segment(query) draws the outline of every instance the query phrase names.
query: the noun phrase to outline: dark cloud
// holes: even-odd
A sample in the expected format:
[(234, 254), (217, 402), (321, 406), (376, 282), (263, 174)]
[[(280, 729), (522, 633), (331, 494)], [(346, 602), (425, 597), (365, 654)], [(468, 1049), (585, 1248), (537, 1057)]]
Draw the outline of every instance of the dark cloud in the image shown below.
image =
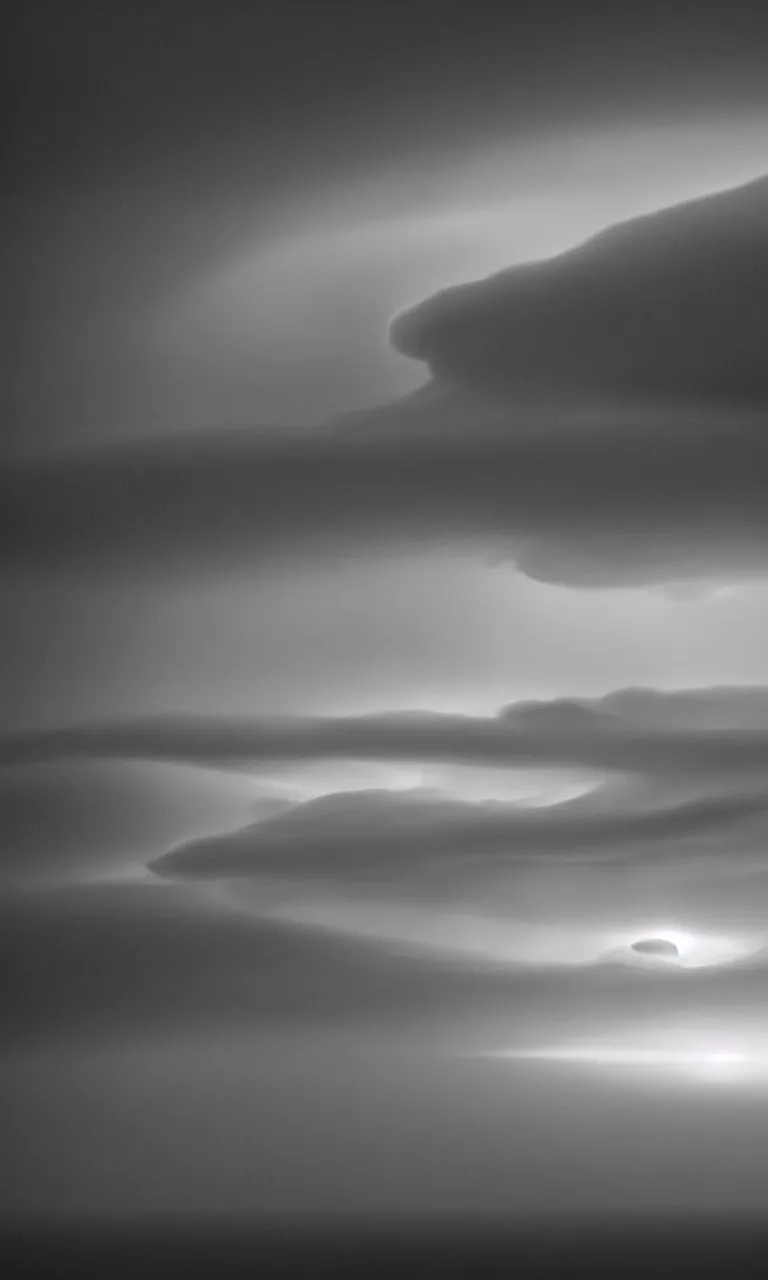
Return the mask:
[[(315, 433), (222, 431), (167, 437), (7, 464), (0, 475), (0, 568), (6, 575), (48, 570), (200, 574), (225, 564), (251, 570), (286, 556), (356, 556), (378, 549), (469, 546), (516, 562), (530, 576), (578, 585), (661, 583), (686, 577), (731, 578), (765, 573), (768, 549), (768, 386), (764, 381), (764, 323), (768, 301), (768, 248), (764, 215), (768, 182), (763, 182), (616, 228), (569, 255), (438, 296), (395, 323), (395, 341), (434, 363), (437, 386), (401, 404)], [(450, 388), (458, 380), (478, 385), (483, 395)], [(488, 398), (503, 383), (512, 396)]]
[[(721, 850), (726, 840), (737, 874), (740, 855), (760, 863), (766, 843), (764, 702), (761, 692), (736, 689), (669, 694), (626, 689), (599, 700), (517, 704), (491, 720), (409, 714), (330, 721), (303, 719), (266, 722), (152, 721), (100, 726), (14, 741), (28, 749), (26, 767), (6, 738), (4, 846), (15, 870), (66, 868), (70, 882), (7, 889), (0, 899), (0, 1004), (6, 1045), (155, 1040), (189, 1031), (213, 1035), (285, 1028), (386, 1028), (429, 1038), (475, 1022), (487, 1039), (496, 1025), (520, 1044), (540, 1040), (545, 1023), (563, 1032), (631, 1014), (637, 1024), (680, 1009), (709, 1016), (723, 1007), (755, 1004), (764, 956), (755, 950), (718, 971), (655, 974), (635, 971), (610, 951), (573, 970), (558, 953), (550, 965), (498, 964), (438, 946), (424, 948), (397, 935), (355, 933), (356, 898), (387, 905), (395, 922), (424, 900), (436, 930), (450, 903), (472, 903), (482, 874), (543, 861), (577, 873), (598, 858), (615, 867), (646, 866), (663, 880), (673, 865), (714, 856), (720, 867), (715, 887), (705, 865), (697, 910), (717, 921), (729, 892), (739, 921), (765, 899), (763, 880), (729, 881)], [(430, 737), (436, 758), (482, 764), (490, 756), (482, 735), (489, 730), (545, 756), (555, 743), (571, 758), (586, 749), (633, 752), (647, 789), (610, 787), (572, 803), (531, 811), (500, 803), (470, 804), (433, 792), (332, 794), (239, 827), (188, 840), (183, 831), (225, 825), (232, 798), (217, 796), (211, 773), (196, 767), (168, 790), (168, 761), (237, 763), (256, 745), (264, 761), (319, 758), (323, 751), (414, 753), (414, 739), (423, 757)], [(275, 919), (270, 910), (290, 888), (311, 905), (329, 894), (343, 917), (347, 900), (351, 932), (324, 921)], [(151, 861), (157, 875), (140, 884), (80, 880), (82, 869), (132, 863), (181, 837), (170, 851)], [(559, 892), (556, 872), (548, 922), (556, 926), (573, 914), (574, 878)], [(751, 749), (755, 783), (747, 787), (748, 770), (728, 771), (729, 750), (738, 742)], [(104, 763), (109, 751), (145, 760), (140, 770), (123, 759)], [(234, 878), (221, 902), (209, 886)], [(41, 762), (49, 756), (84, 753), (88, 759)], [(593, 916), (608, 921), (610, 912), (596, 901)], [(670, 716), (687, 727), (678, 733), (666, 725)], [(505, 890), (515, 911), (515, 879)]]
[(439, 866), (468, 865), (471, 875), (484, 868), (544, 857), (619, 858), (660, 855), (668, 845), (700, 837), (748, 838), (758, 848), (768, 832), (768, 803), (763, 786), (755, 790), (698, 797), (673, 803), (661, 800), (657, 807), (627, 803), (619, 812), (603, 804), (601, 796), (590, 806), (580, 801), (527, 810), (506, 803), (469, 803), (418, 791), (402, 794), (386, 791), (339, 793), (302, 804), (281, 815), (234, 831), (179, 846), (149, 864), (160, 875), (221, 879), (262, 874), (292, 876), (402, 876), (426, 863)]
[(558, 397), (607, 396), (734, 405), (740, 401), (768, 407), (768, 373), (765, 360), (768, 313), (768, 177), (733, 190), (620, 224), (557, 258), (517, 267), (478, 283), (449, 289), (395, 319), (391, 339), (400, 351), (428, 362), (437, 377), (480, 385), (481, 389)]
[[(430, 868), (461, 876), (532, 859), (641, 859), (650, 863), (708, 855), (727, 837), (733, 857), (758, 853), (766, 834), (765, 772), (768, 765), (768, 710), (764, 690), (718, 689), (673, 693), (628, 689), (594, 700), (567, 699), (512, 704), (495, 717), (478, 718), (417, 712), (338, 718), (228, 718), (174, 717), (110, 722), (8, 736), (0, 742), (0, 761), (5, 765), (7, 870), (16, 874), (129, 857), (136, 862), (143, 847), (153, 870), (162, 875), (209, 879), (251, 876), (406, 879)], [(268, 792), (276, 769), (331, 760), (399, 762), (498, 769), (535, 766), (594, 773), (595, 788), (568, 802), (531, 808), (504, 801), (467, 801), (443, 789), (335, 791), (301, 804)], [(261, 791), (253, 821), (242, 825), (243, 803), (216, 794), (211, 769), (236, 774), (251, 772)], [(212, 790), (195, 798), (211, 809), (202, 825), (191, 818), (196, 785), (186, 777), (169, 798), (165, 774), (153, 777), (151, 768), (174, 765), (204, 769)], [(142, 764), (147, 795), (141, 804), (141, 776), (120, 773), (128, 761)], [(97, 773), (73, 778), (76, 766)]]
[[(406, 878), (427, 866), (474, 876), (484, 868), (541, 858), (616, 859), (635, 858), (660, 863), (710, 854), (727, 838), (733, 857), (762, 849), (768, 817), (764, 783), (768, 754), (768, 735), (753, 720), (762, 707), (762, 726), (766, 724), (765, 698), (758, 692), (747, 713), (743, 693), (717, 690), (671, 695), (685, 724), (686, 709), (691, 726), (677, 731), (665, 723), (666, 697), (629, 689), (589, 703), (575, 700), (519, 704), (490, 720), (412, 715), (304, 723), (304, 750), (310, 759), (325, 755), (378, 757), (449, 760), (479, 765), (545, 763), (601, 770), (604, 784), (572, 801), (530, 809), (506, 802), (466, 802), (442, 792), (423, 789), (329, 794), (237, 830), (178, 846), (150, 864), (161, 875), (222, 878), (254, 875)], [(302, 725), (284, 725), (282, 738), (291, 759), (301, 750)], [(273, 726), (273, 759), (280, 759), (279, 735)], [(745, 715), (752, 728), (737, 728)], [(717, 727), (705, 728), (707, 714)], [(654, 726), (654, 711), (663, 727)]]
[(683, 777), (710, 772), (741, 775), (764, 770), (768, 762), (768, 696), (763, 688), (732, 688), (666, 693), (643, 689), (620, 690), (598, 699), (560, 699), (512, 704), (494, 717), (476, 717), (417, 711), (342, 717), (242, 717), (168, 716), (109, 721), (0, 737), (0, 764), (7, 766), (69, 758), (101, 758), (165, 761), (201, 766), (237, 769), (262, 763), (338, 759), (444, 761), (470, 764), (547, 765)]
[(303, 433), (207, 432), (5, 466), (0, 477), (0, 573), (28, 578), (35, 573), (185, 575), (196, 580), (215, 569), (261, 570), (289, 557), (312, 560), (418, 548), (467, 549), (517, 563), (529, 576), (576, 585), (658, 584), (690, 577), (731, 580), (764, 574), (768, 557), (768, 433), (762, 418), (721, 413), (699, 421), (689, 408), (672, 417), (592, 414), (576, 423), (567, 411), (536, 411), (536, 426), (526, 425), (526, 412), (511, 406), (489, 422), (484, 406), (450, 395), (445, 400), (440, 433), (397, 430), (397, 410), (392, 430)]

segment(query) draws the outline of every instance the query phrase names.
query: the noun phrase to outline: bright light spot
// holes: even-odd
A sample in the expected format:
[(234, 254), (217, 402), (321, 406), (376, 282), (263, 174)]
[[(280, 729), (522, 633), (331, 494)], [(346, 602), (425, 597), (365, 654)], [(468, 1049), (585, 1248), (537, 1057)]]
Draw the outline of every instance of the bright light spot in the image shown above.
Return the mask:
[[(709, 933), (694, 933), (685, 931), (675, 926), (642, 923), (631, 930), (623, 929), (621, 933), (612, 931), (604, 936), (603, 956), (638, 967), (656, 970), (697, 969), (733, 963), (754, 953), (764, 945), (763, 939), (755, 936), (718, 935)], [(635, 944), (645, 939), (657, 939), (671, 942), (677, 949), (678, 955), (648, 954), (632, 950)]]
[(340, 760), (305, 762), (295, 765), (285, 765), (273, 770), (261, 768), (258, 774), (294, 802), (304, 802), (334, 793), (372, 790), (403, 792), (422, 789), (467, 803), (503, 802), (529, 807), (543, 807), (563, 802), (585, 794), (596, 787), (601, 779), (599, 773), (587, 770), (518, 768), (414, 762)]
[(693, 934), (681, 932), (672, 929), (670, 930), (662, 930), (658, 934), (654, 933), (653, 936), (663, 937), (677, 948), (679, 957), (683, 958), (692, 954), (696, 945), (696, 939)]
[(742, 1063), (749, 1060), (747, 1055), (741, 1053), (725, 1052), (718, 1051), (704, 1054), (702, 1060), (707, 1063), (716, 1065), (738, 1063)]
[(731, 1051), (714, 1051), (701, 1054), (698, 1063), (692, 1064), (694, 1073), (700, 1077), (714, 1081), (718, 1080), (735, 1082), (756, 1074), (768, 1076), (768, 1062), (751, 1058), (747, 1053)]
[(532, 1061), (565, 1064), (582, 1064), (589, 1067), (658, 1073), (672, 1072), (705, 1082), (753, 1083), (758, 1082), (768, 1084), (768, 1052), (758, 1049), (702, 1048), (693, 1043), (650, 1046), (637, 1044), (612, 1045), (594, 1043), (517, 1050), (513, 1049), (487, 1051), (478, 1056), (516, 1061)]

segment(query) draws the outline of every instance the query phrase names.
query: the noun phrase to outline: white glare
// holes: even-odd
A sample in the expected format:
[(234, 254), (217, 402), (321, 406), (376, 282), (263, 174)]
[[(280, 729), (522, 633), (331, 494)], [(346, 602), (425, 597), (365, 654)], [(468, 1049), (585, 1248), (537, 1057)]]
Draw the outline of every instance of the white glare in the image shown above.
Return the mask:
[(482, 1057), (526, 1061), (581, 1064), (598, 1068), (616, 1068), (679, 1072), (704, 1082), (768, 1082), (768, 1054), (732, 1049), (682, 1048), (591, 1045), (576, 1045), (535, 1049), (490, 1051), (482, 1054)]
[[(734, 963), (755, 953), (764, 943), (759, 937), (686, 932), (674, 926), (668, 927), (652, 923), (642, 922), (633, 928), (605, 934), (604, 955), (617, 961), (639, 967), (657, 970), (682, 968), (687, 969), (709, 968)], [(678, 956), (640, 954), (632, 950), (634, 944), (645, 939), (663, 939), (677, 947)]]

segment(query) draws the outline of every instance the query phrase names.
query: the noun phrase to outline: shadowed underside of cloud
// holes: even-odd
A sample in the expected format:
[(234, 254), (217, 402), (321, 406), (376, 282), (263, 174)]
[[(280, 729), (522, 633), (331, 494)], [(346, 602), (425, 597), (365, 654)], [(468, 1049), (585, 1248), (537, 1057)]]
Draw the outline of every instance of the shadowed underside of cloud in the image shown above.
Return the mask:
[(4, 767), (67, 759), (96, 758), (175, 762), (179, 764), (238, 769), (264, 764), (333, 759), (456, 762), (471, 765), (593, 767), (602, 771), (682, 778), (706, 775), (762, 775), (768, 765), (768, 692), (764, 688), (726, 687), (668, 693), (643, 688), (619, 690), (598, 699), (565, 699), (513, 703), (490, 718), (414, 711), (340, 717), (261, 717), (167, 716), (99, 722), (47, 730), (23, 732), (0, 737), (0, 764)]
[(545, 1027), (584, 1033), (584, 1026), (602, 1027), (617, 1017), (653, 1022), (662, 1013), (715, 1013), (722, 1020), (732, 1008), (761, 1002), (765, 973), (759, 964), (674, 974), (608, 967), (571, 970), (517, 970), (385, 945), (373, 946), (363, 937), (240, 915), (196, 895), (186, 886), (157, 883), (147, 886), (78, 885), (0, 901), (0, 1029), (6, 1051), (29, 1046), (148, 1041), (153, 1044), (185, 1032), (209, 1035), (274, 1033), (279, 1029), (354, 1028), (358, 1033), (382, 1028), (432, 1039), (440, 1026), (454, 1041), (458, 1027), (476, 1022), (486, 1038), (494, 1022), (504, 1029), (504, 1043), (540, 1043)]
[(619, 224), (556, 258), (511, 269), (483, 281), (446, 290), (396, 318), (392, 325), (392, 342), (401, 352), (428, 362), (436, 376), (498, 390), (568, 396), (588, 395), (709, 401), (768, 403), (766, 336), (768, 332), (768, 177), (747, 185)]
[(768, 179), (619, 227), (568, 255), (440, 295), (395, 322), (395, 342), (432, 364), (438, 379), (430, 392), (362, 418), (312, 433), (211, 431), (5, 466), (0, 475), (0, 572), (201, 572), (226, 563), (248, 570), (286, 556), (308, 559), (424, 546), (470, 548), (515, 562), (532, 577), (576, 585), (656, 584), (689, 577), (734, 578), (763, 575), (768, 565), (768, 381), (765, 348), (768, 307)]
[(239, 771), (274, 773), (279, 767), (330, 760), (427, 763), (508, 770), (533, 765), (594, 772), (596, 787), (574, 800), (531, 809), (506, 801), (468, 801), (440, 788), (338, 790), (306, 802), (266, 807), (257, 822), (178, 845), (149, 864), (159, 875), (212, 879), (259, 875), (297, 877), (407, 877), (428, 867), (475, 874), (478, 868), (544, 858), (665, 860), (707, 853), (727, 842), (733, 856), (759, 853), (768, 832), (765, 779), (768, 768), (768, 702), (765, 691), (723, 688), (666, 694), (640, 689), (618, 691), (600, 699), (513, 704), (494, 717), (479, 718), (413, 712), (358, 717), (258, 719), (167, 718), (112, 722), (10, 736), (0, 741), (0, 762), (22, 778), (28, 765), (80, 759), (133, 760)]
[[(543, 1026), (605, 1025), (618, 1014), (638, 1020), (681, 1010), (705, 1013), (759, 1002), (764, 976), (765, 849), (768, 836), (768, 703), (765, 690), (719, 688), (672, 693), (626, 688), (600, 699), (518, 703), (487, 719), (409, 713), (342, 719), (132, 721), (4, 739), (1, 756), (15, 789), (27, 778), (27, 811), (42, 773), (44, 797), (69, 785), (57, 768), (125, 768), (126, 757), (158, 769), (158, 798), (168, 762), (229, 768), (323, 758), (432, 759), (482, 766), (554, 759), (598, 765), (608, 782), (575, 801), (533, 810), (503, 802), (467, 803), (442, 790), (339, 792), (263, 815), (261, 821), (180, 842), (150, 864), (156, 875), (141, 884), (68, 881), (0, 895), (3, 1026), (9, 1045), (174, 1034), (181, 1029), (216, 1032), (316, 1026), (389, 1027), (429, 1036), (435, 1026), (499, 1025), (520, 1044), (541, 1039)], [(681, 901), (725, 939), (725, 962), (682, 972), (644, 972), (631, 967), (611, 933), (634, 916), (657, 936), (653, 915), (675, 883)], [(94, 776), (96, 814), (82, 792), (75, 801), (76, 837), (63, 859), (75, 866), (82, 832), (108, 849), (110, 808), (126, 855), (132, 844), (155, 843), (177, 812), (189, 824), (196, 777), (187, 769), (182, 791), (146, 820), (123, 831), (133, 803), (141, 805), (139, 776), (110, 799)], [(210, 798), (200, 797), (199, 809), (218, 802), (222, 827), (232, 802), (211, 784)], [(590, 952), (585, 961), (568, 953), (570, 932)], [(47, 863), (54, 862), (55, 833), (45, 830)], [(62, 823), (58, 808), (48, 826)]]
[(183, 844), (150, 863), (151, 869), (162, 876), (216, 879), (256, 876), (340, 877), (371, 876), (400, 878), (425, 867), (465, 870), (470, 878), (486, 868), (546, 857), (594, 859), (659, 858), (662, 854), (686, 856), (681, 842), (699, 839), (706, 850), (713, 839), (760, 849), (768, 835), (768, 803), (763, 790), (662, 804), (657, 808), (629, 805), (621, 813), (604, 809), (599, 802), (589, 808), (577, 802), (526, 812), (512, 805), (465, 803), (418, 792), (402, 795), (386, 791), (342, 793), (301, 804), (282, 815), (216, 836)]
[(627, 689), (593, 701), (566, 700), (511, 705), (493, 719), (412, 715), (311, 722), (282, 728), (288, 756), (302, 749), (315, 754), (461, 761), (479, 766), (542, 763), (596, 770), (603, 784), (572, 801), (531, 809), (506, 802), (467, 803), (444, 792), (423, 790), (334, 793), (224, 835), (181, 845), (150, 864), (158, 874), (207, 879), (280, 874), (305, 878), (407, 880), (424, 872), (468, 878), (520, 862), (547, 860), (635, 860), (660, 867), (727, 851), (732, 859), (761, 856), (768, 832), (765, 780), (768, 763), (768, 706), (765, 691), (718, 689), (669, 694)]
[(420, 548), (474, 549), (518, 564), (529, 576), (577, 585), (655, 584), (687, 577), (746, 578), (763, 574), (768, 564), (768, 431), (762, 418), (727, 415), (701, 423), (686, 409), (671, 426), (653, 419), (614, 428), (604, 414), (577, 426), (556, 413), (547, 430), (526, 431), (525, 412), (510, 407), (509, 418), (486, 423), (473, 403), (447, 398), (440, 435), (354, 432), (287, 435), (227, 432), (178, 437), (6, 467), (0, 477), (0, 573), (15, 575), (45, 571), (86, 573), (200, 574), (228, 565), (247, 570), (296, 557), (308, 559)]

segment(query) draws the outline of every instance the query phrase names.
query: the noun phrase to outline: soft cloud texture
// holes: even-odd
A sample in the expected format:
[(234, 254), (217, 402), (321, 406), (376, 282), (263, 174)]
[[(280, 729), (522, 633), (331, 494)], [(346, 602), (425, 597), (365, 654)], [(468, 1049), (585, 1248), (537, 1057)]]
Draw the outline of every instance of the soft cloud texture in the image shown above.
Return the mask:
[(8, 735), (0, 739), (0, 764), (11, 765), (80, 757), (167, 761), (204, 767), (241, 768), (266, 763), (312, 760), (444, 761), (477, 765), (547, 765), (678, 776), (763, 770), (768, 764), (768, 694), (764, 688), (727, 688), (666, 692), (641, 688), (619, 690), (597, 699), (564, 699), (512, 703), (494, 716), (472, 717), (414, 710), (364, 716), (324, 717), (227, 717), (171, 715), (108, 721)]
[[(208, 432), (9, 464), (0, 478), (3, 509), (2, 568), (7, 573), (59, 570), (198, 574), (232, 564), (252, 569), (276, 559), (359, 555), (376, 549), (471, 548), (515, 561), (532, 577), (576, 585), (658, 584), (683, 578), (742, 579), (766, 573), (768, 442), (763, 352), (768, 273), (764, 213), (766, 180), (619, 226), (574, 252), (438, 298), (395, 322), (398, 345), (433, 362), (438, 383), (399, 405), (321, 432)], [(475, 388), (469, 393), (450, 390), (457, 379)]]
[[(750, 13), (664, 19), (593, 7), (472, 6), (446, 23), (440, 4), (397, 6), (282, 0), (262, 4), (120, 5), (39, 0), (9, 34), (18, 106), (1, 251), (23, 295), (9, 339), (6, 428), (0, 451), (0, 702), (0, 1077), (4, 1212), (44, 1217), (34, 1234), (56, 1246), (53, 1216), (261, 1219), (266, 1214), (440, 1214), (439, 1229), (466, 1213), (680, 1206), (765, 1206), (765, 1031), (768, 709), (763, 688), (687, 688), (768, 680), (767, 413), (762, 353), (765, 263), (761, 184), (615, 229), (610, 225), (751, 179), (766, 169), (764, 49)], [(643, 1083), (622, 1054), (640, 1045), (659, 1055), (754, 1053), (756, 1095), (715, 1093), (692, 1075)], [(599, 1076), (573, 1054), (558, 1065), (490, 1055), (600, 1046)], [(390, 317), (416, 304), (416, 361), (387, 343)], [(679, 955), (662, 959), (631, 950), (638, 938), (674, 939)], [(423, 303), (431, 294), (504, 268), (504, 275)]]
[(629, 802), (621, 812), (596, 800), (593, 806), (577, 801), (526, 812), (499, 803), (471, 804), (419, 792), (398, 796), (386, 791), (341, 794), (309, 802), (289, 812), (223, 835), (190, 843), (168, 853), (150, 864), (158, 874), (221, 879), (262, 874), (274, 876), (405, 876), (424, 862), (439, 867), (474, 870), (547, 857), (587, 859), (668, 856), (675, 842), (701, 838), (706, 849), (724, 838), (759, 849), (766, 838), (768, 807), (762, 786), (744, 794), (743, 785), (736, 793), (649, 805)]
[(491, 389), (550, 396), (629, 396), (646, 401), (674, 399), (712, 404), (747, 402), (766, 407), (768, 392), (765, 365), (765, 323), (768, 310), (768, 179), (620, 224), (573, 250), (547, 261), (514, 268), (481, 282), (447, 290), (394, 320), (391, 338), (399, 351), (429, 362), (434, 374)]
[[(119, 806), (99, 791), (101, 839), (110, 847), (109, 805), (121, 837), (122, 864), (141, 871), (137, 839), (153, 852), (144, 859), (160, 878), (215, 887), (252, 880), (252, 889), (236, 890), (231, 902), (271, 918), (293, 902), (285, 919), (342, 932), (357, 925), (380, 944), (426, 935), (450, 954), (452, 929), (461, 955), (461, 905), (474, 904), (478, 917), (469, 951), (493, 954), (498, 944), (487, 940), (488, 895), (510, 893), (510, 911), (521, 914), (500, 954), (518, 962), (535, 955), (566, 960), (584, 950), (579, 941), (551, 940), (545, 929), (569, 914), (583, 885), (590, 884), (594, 919), (617, 914), (618, 904), (598, 906), (603, 884), (634, 882), (633, 899), (649, 892), (660, 904), (678, 882), (744, 879), (762, 866), (768, 819), (764, 780), (768, 759), (768, 707), (763, 689), (726, 688), (668, 693), (638, 689), (620, 690), (601, 699), (514, 703), (492, 718), (414, 712), (343, 718), (161, 718), (112, 722), (8, 736), (0, 744), (0, 757), (11, 779), (26, 778), (31, 800), (45, 798), (52, 768), (127, 767), (179, 769), (176, 801), (139, 830), (127, 828)], [(526, 931), (519, 893), (531, 876), (550, 879), (559, 907), (542, 916), (543, 938)], [(92, 805), (83, 796), (70, 806), (89, 820), (75, 827), (72, 851), (51, 848), (43, 865), (65, 879), (83, 865), (82, 841), (93, 826)], [(192, 826), (191, 797), (209, 808), (206, 833), (161, 844), (174, 820)], [(28, 827), (26, 841), (10, 832), (11, 870), (23, 878), (24, 858), (35, 872)], [(732, 959), (761, 946), (736, 939), (710, 952)], [(584, 945), (594, 959), (619, 945), (594, 937)], [(417, 902), (427, 905), (427, 925), (407, 920)], [(208, 790), (198, 796), (191, 772), (198, 770)], [(215, 772), (232, 783), (216, 796)], [(369, 917), (376, 902), (390, 913), (383, 919)], [(545, 793), (537, 797), (530, 770)]]
[[(515, 413), (516, 430), (501, 420), (476, 430), (471, 408), (460, 404), (457, 433), (447, 429), (439, 438), (349, 432), (309, 436), (211, 433), (6, 468), (0, 482), (3, 502), (2, 571), (29, 574), (41, 570), (142, 574), (196, 573), (234, 565), (250, 570), (286, 556), (314, 560), (332, 555), (355, 557), (378, 548), (471, 547), (513, 561), (534, 577), (580, 585), (663, 583), (691, 576), (717, 580), (756, 577), (765, 571), (768, 531), (766, 488), (768, 438), (762, 420), (729, 416), (699, 423), (688, 411), (670, 422), (642, 419), (617, 425), (604, 412), (582, 426), (555, 413), (547, 430), (528, 429), (525, 414)], [(457, 407), (446, 406), (448, 427)]]

